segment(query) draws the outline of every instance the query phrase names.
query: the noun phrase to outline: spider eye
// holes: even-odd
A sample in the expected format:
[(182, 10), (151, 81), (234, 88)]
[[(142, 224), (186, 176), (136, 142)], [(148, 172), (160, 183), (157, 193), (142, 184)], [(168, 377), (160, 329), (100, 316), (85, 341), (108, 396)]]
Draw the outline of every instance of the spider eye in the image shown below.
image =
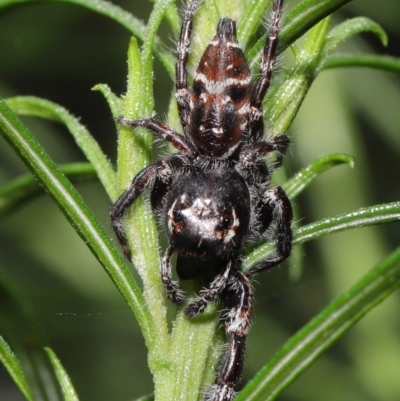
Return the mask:
[(230, 228), (232, 224), (232, 217), (227, 213), (224, 214), (224, 215), (219, 218), (219, 223), (223, 230), (226, 230)]
[(175, 221), (178, 221), (182, 219), (182, 213), (181, 209), (174, 209), (173, 212), (173, 216)]
[(247, 88), (245, 87), (233, 86), (228, 89), (228, 94), (230, 97), (234, 102), (238, 102), (242, 101), (245, 97), (247, 93)]
[(205, 90), (205, 88), (203, 82), (196, 80), (193, 83), (193, 91), (196, 96), (200, 96)]

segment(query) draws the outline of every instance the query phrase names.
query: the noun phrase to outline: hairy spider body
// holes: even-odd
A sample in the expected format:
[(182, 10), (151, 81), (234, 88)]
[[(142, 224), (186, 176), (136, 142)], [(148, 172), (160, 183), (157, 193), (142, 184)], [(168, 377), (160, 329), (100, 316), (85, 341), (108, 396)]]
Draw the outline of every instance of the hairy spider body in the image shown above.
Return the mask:
[[(209, 259), (219, 257), (228, 256), (238, 251), (249, 223), (250, 217), (250, 196), (248, 188), (242, 176), (234, 169), (222, 168), (204, 168), (196, 169), (181, 177), (175, 182), (169, 193), (168, 200), (166, 206), (168, 232), (170, 239), (170, 244), (179, 254)], [(226, 186), (227, 181), (230, 185)]]
[[(201, 290), (198, 297), (185, 307), (186, 316), (193, 318), (198, 315), (223, 292), (227, 307), (222, 317), (228, 341), (228, 345), (217, 373), (217, 379), (206, 397), (211, 401), (231, 401), (234, 396), (234, 388), (240, 378), (243, 366), (246, 338), (250, 327), (253, 298), (250, 277), (254, 274), (279, 264), (290, 255), (292, 246), (292, 207), (281, 187), (269, 187), (270, 175), (281, 163), (290, 141), (285, 135), (264, 139), (264, 128), (262, 102), (270, 83), (276, 52), (283, 0), (276, 0), (272, 15), (272, 21), (264, 48), (259, 79), (253, 84), (249, 66), (236, 37), (236, 23), (228, 18), (221, 18), (216, 34), (203, 54), (194, 77), (192, 90), (188, 86), (188, 61), (194, 14), (201, 0), (191, 0), (185, 13), (179, 38), (175, 85), (177, 104), (184, 135), (179, 134), (154, 118), (135, 120), (118, 117), (117, 122), (125, 126), (146, 128), (156, 136), (170, 142), (179, 152), (165, 160), (156, 161), (137, 174), (130, 186), (115, 203), (111, 211), (111, 221), (117, 237), (129, 259), (131, 255), (123, 227), (122, 219), (125, 213), (147, 187), (152, 190), (151, 203), (166, 225), (169, 244), (161, 263), (161, 276), (168, 298), (177, 305), (185, 303), (187, 298), (176, 282), (172, 281), (171, 256), (178, 253), (176, 270), (180, 279), (191, 279), (200, 274), (211, 282), (208, 287)], [(267, 230), (275, 234), (277, 247), (274, 256), (245, 274), (241, 270), (241, 254), (245, 238), (261, 238)], [(264, 159), (272, 152), (277, 152), (275, 163), (267, 167)]]

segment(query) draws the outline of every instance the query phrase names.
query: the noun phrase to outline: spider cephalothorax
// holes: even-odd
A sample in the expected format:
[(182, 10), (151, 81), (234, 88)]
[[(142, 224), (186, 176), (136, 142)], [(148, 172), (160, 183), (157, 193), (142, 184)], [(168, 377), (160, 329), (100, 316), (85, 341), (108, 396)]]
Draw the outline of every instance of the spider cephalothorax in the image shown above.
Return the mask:
[[(246, 183), (239, 173), (233, 169), (221, 168), (210, 171), (206, 169), (195, 169), (186, 175), (182, 176), (175, 184), (169, 193), (166, 207), (167, 219), (167, 228), (171, 246), (179, 253), (200, 258), (210, 259), (221, 256), (228, 256), (238, 250), (249, 225), (250, 215), (249, 205), (250, 201), (250, 195)], [(229, 181), (229, 186), (225, 185)]]
[[(272, 15), (271, 24), (264, 49), (259, 78), (253, 83), (250, 69), (236, 37), (236, 23), (228, 18), (221, 18), (216, 34), (203, 54), (194, 77), (192, 89), (188, 87), (188, 70), (187, 66), (194, 14), (201, 0), (190, 0), (183, 20), (178, 46), (175, 87), (179, 113), (184, 135), (179, 134), (154, 118), (131, 120), (121, 117), (116, 121), (125, 126), (146, 128), (156, 136), (170, 142), (179, 152), (165, 160), (156, 161), (137, 174), (131, 184), (114, 205), (111, 212), (112, 225), (127, 257), (131, 256), (121, 219), (132, 204), (145, 189), (152, 185), (152, 206), (161, 215), (167, 231), (169, 244), (161, 263), (161, 278), (169, 299), (179, 305), (186, 302), (185, 294), (172, 279), (171, 256), (178, 252), (177, 271), (180, 279), (191, 279), (200, 274), (211, 281), (209, 287), (202, 290), (197, 298), (184, 308), (188, 317), (195, 317), (223, 292), (226, 298), (227, 310), (222, 317), (225, 327), (228, 343), (215, 383), (208, 395), (209, 401), (230, 401), (234, 396), (234, 388), (242, 372), (245, 344), (250, 324), (252, 309), (252, 292), (249, 276), (277, 265), (290, 255), (292, 246), (292, 210), (290, 202), (281, 187), (269, 187), (270, 175), (280, 164), (289, 144), (287, 135), (265, 138), (262, 103), (270, 83), (276, 52), (283, 0), (276, 0)], [(244, 275), (241, 271), (241, 255), (243, 243), (247, 237), (261, 238), (270, 227), (277, 238), (275, 255)], [(272, 166), (267, 167), (264, 160), (272, 152), (279, 154)]]

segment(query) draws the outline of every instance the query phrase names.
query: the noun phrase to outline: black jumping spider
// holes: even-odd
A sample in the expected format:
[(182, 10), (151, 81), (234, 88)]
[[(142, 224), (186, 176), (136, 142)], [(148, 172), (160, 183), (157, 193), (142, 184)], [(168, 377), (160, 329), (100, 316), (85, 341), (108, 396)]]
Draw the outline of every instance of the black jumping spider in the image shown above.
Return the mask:
[[(191, 279), (199, 274), (211, 280), (211, 284), (200, 292), (199, 297), (185, 307), (185, 313), (191, 318), (198, 315), (223, 292), (228, 308), (222, 317), (225, 327), (228, 343), (215, 383), (208, 397), (213, 401), (230, 401), (234, 396), (234, 390), (242, 371), (246, 338), (250, 327), (253, 297), (249, 276), (279, 264), (290, 255), (292, 246), (292, 210), (290, 202), (281, 187), (269, 187), (271, 173), (279, 166), (289, 145), (288, 136), (282, 135), (265, 139), (262, 106), (262, 101), (269, 87), (276, 53), (283, 0), (277, 0), (274, 6), (271, 25), (263, 53), (260, 73), (257, 82), (253, 83), (249, 67), (236, 37), (236, 23), (228, 18), (221, 18), (215, 36), (202, 56), (194, 78), (192, 91), (188, 86), (188, 60), (194, 14), (201, 0), (191, 0), (185, 14), (178, 43), (175, 87), (179, 113), (184, 135), (179, 134), (155, 118), (145, 118), (133, 121), (122, 117), (117, 119), (118, 123), (132, 128), (143, 127), (172, 144), (179, 151), (167, 159), (154, 162), (137, 174), (129, 188), (124, 192), (112, 208), (111, 217), (113, 227), (127, 257), (131, 256), (121, 220), (128, 209), (147, 187), (152, 187), (151, 198), (153, 208), (157, 209), (165, 221), (169, 242), (161, 267), (161, 277), (169, 300), (179, 305), (186, 302), (185, 294), (172, 279), (171, 257), (177, 251), (177, 272), (180, 279)], [(275, 234), (277, 241), (276, 255), (245, 274), (241, 270), (241, 254), (244, 240), (249, 237), (255, 239), (262, 237), (267, 229)], [(276, 162), (267, 167), (264, 159), (272, 152), (277, 152)]]

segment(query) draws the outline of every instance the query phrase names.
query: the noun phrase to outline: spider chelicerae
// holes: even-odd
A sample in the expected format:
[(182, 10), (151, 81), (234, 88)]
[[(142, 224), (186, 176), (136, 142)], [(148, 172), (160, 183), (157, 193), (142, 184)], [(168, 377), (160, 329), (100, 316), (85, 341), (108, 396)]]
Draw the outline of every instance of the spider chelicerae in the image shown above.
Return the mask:
[[(194, 14), (201, 0), (191, 0), (185, 12), (178, 44), (175, 86), (178, 109), (184, 136), (172, 130), (165, 124), (152, 117), (135, 120), (119, 117), (117, 123), (133, 128), (144, 127), (157, 137), (171, 143), (178, 152), (166, 159), (156, 161), (139, 172), (111, 210), (112, 225), (126, 256), (132, 259), (121, 218), (147, 187), (151, 190), (151, 204), (166, 226), (169, 244), (161, 263), (161, 277), (168, 298), (179, 306), (186, 302), (185, 294), (172, 279), (171, 256), (177, 252), (176, 270), (180, 279), (191, 279), (199, 275), (211, 282), (184, 310), (188, 317), (194, 318), (222, 293), (227, 304), (222, 316), (228, 343), (218, 369), (216, 381), (206, 397), (212, 401), (231, 401), (234, 396), (234, 387), (240, 379), (244, 361), (245, 341), (250, 327), (253, 298), (250, 277), (255, 274), (279, 264), (290, 255), (292, 246), (292, 208), (287, 196), (279, 186), (269, 187), (271, 174), (281, 163), (290, 141), (285, 134), (265, 139), (262, 102), (270, 85), (276, 53), (283, 0), (276, 0), (273, 8), (271, 22), (263, 52), (259, 77), (253, 84), (250, 69), (236, 37), (236, 24), (232, 19), (223, 18), (219, 21), (216, 34), (203, 54), (194, 77), (192, 90), (188, 85), (188, 61)], [(261, 239), (267, 231), (276, 237), (276, 251), (272, 257), (246, 273), (241, 272), (243, 242), (247, 239)], [(276, 152), (277, 156), (274, 163), (267, 166), (265, 159), (272, 152)]]

